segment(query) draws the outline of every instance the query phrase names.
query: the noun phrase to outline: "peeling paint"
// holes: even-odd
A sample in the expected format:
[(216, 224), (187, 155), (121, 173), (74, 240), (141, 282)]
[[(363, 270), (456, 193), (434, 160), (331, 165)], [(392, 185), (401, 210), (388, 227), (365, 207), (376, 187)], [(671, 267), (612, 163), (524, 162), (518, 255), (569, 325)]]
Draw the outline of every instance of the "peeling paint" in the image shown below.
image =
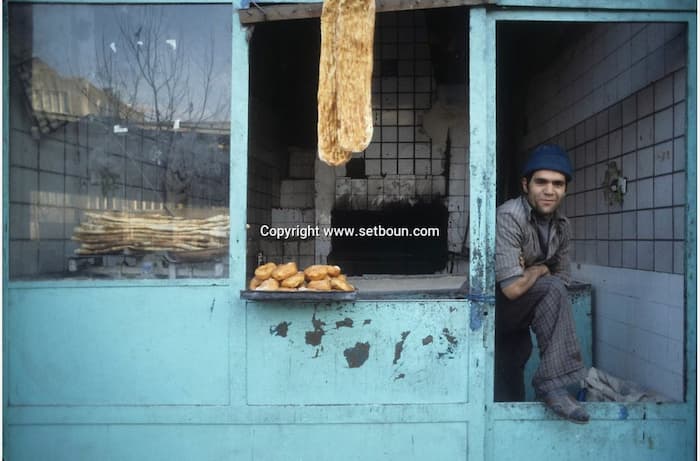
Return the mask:
[(292, 322), (288, 322), (284, 321), (273, 327), (270, 327), (270, 334), (282, 337), (286, 337), (288, 332), (288, 329)]
[(315, 358), (314, 359), (319, 357), (321, 351), (322, 353), (323, 349), (323, 346), (316, 348), (316, 350), (314, 356), (311, 358)]
[(316, 319), (315, 312), (312, 317), (312, 324), (315, 330), (311, 331), (307, 331), (305, 334), (305, 338), (306, 344), (314, 346), (320, 345), (323, 336), (325, 332), (322, 327), (326, 324), (323, 321)]
[(365, 319), (363, 323), (363, 325), (369, 325), (371, 323), (371, 319)]
[(336, 321), (336, 329), (338, 329), (342, 327), (345, 327), (352, 328), (354, 323), (352, 319), (351, 319), (347, 317), (344, 320), (340, 321)]
[(401, 373), (394, 378), (395, 381), (401, 379), (405, 378), (405, 374), (403, 373)]
[(410, 333), (410, 331), (406, 331), (401, 334), (401, 340), (395, 344), (395, 350), (393, 364), (397, 364), (398, 360), (402, 357), (401, 356), (403, 349), (403, 345), (406, 339)]
[(455, 336), (453, 336), (447, 328), (443, 328), (443, 335), (446, 339), (452, 346), (457, 346), (458, 342)]
[(447, 340), (448, 344), (447, 349), (443, 352), (439, 352), (437, 356), (440, 360), (441, 359), (446, 356), (451, 359), (454, 355), (455, 349), (458, 345), (458, 341), (456, 337), (452, 335), (448, 328), (444, 328), (442, 334), (443, 337)]
[(431, 335), (429, 335), (422, 339), (422, 344), (425, 346), (433, 342), (433, 336)]
[(370, 345), (368, 342), (362, 343), (357, 342), (354, 347), (350, 348), (344, 350), (344, 355), (347, 361), (349, 368), (358, 368), (362, 366), (368, 358), (369, 354)]

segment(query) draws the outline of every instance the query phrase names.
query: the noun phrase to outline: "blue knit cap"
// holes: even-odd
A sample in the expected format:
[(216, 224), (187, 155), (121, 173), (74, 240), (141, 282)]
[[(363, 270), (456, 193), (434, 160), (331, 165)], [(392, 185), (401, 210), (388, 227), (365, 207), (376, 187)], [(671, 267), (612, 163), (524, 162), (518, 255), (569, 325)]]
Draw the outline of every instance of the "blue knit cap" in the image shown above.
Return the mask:
[(558, 146), (553, 144), (545, 144), (539, 146), (533, 150), (524, 166), (522, 173), (522, 177), (529, 177), (534, 171), (546, 169), (559, 172), (565, 175), (567, 181), (571, 181), (573, 169), (569, 157), (565, 150)]

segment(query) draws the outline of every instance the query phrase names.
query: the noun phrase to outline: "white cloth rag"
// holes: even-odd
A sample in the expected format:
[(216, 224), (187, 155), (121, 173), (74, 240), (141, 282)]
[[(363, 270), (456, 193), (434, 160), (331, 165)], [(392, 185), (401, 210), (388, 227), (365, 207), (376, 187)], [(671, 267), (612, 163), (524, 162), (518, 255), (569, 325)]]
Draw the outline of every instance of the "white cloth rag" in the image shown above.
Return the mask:
[(618, 378), (591, 366), (582, 386), (586, 389), (586, 401), (593, 401), (634, 402), (665, 402), (670, 400), (656, 392), (650, 390), (644, 389), (636, 383)]

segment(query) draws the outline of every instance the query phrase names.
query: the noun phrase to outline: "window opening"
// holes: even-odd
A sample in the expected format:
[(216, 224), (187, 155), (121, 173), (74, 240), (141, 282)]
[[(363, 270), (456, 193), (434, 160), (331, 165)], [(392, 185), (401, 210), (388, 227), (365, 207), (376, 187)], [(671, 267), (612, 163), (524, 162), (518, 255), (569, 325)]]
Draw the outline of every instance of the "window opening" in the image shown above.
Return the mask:
[[(318, 86), (319, 20), (304, 20), (257, 24), (251, 40), (251, 95), (248, 216), (250, 227), (248, 246), (248, 277), (261, 262), (296, 262), (300, 270), (312, 264), (336, 264), (362, 288), (381, 287), (385, 290), (461, 287), (467, 275), (468, 182), (467, 57), (467, 8), (447, 8), (436, 10), (408, 11), (380, 13), (376, 16), (373, 76), (374, 137), (366, 151), (355, 153), (350, 163), (334, 169), (316, 159), (316, 93)], [(288, 229), (297, 232), (283, 237), (270, 235), (270, 230)], [(399, 233), (408, 233), (406, 237), (390, 237)], [(298, 233), (308, 228), (313, 235)], [(405, 275), (413, 276), (407, 285)]]

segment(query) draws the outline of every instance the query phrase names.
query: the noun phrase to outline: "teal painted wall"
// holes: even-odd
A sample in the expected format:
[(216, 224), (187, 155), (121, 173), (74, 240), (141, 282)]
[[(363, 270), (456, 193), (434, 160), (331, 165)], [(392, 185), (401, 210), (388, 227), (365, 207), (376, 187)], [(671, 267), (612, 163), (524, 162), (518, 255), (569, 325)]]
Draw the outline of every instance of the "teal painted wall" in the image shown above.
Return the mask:
[[(244, 302), (237, 292), (244, 284), (245, 236), (245, 196), (231, 193), (231, 277), (228, 281), (164, 283), (6, 283), (4, 289), (4, 455), (6, 460), (157, 460), (161, 459), (244, 460), (318, 459), (325, 460), (401, 460), (616, 459), (678, 460), (695, 458), (695, 282), (692, 270), (687, 272), (687, 403), (660, 405), (587, 404), (593, 421), (584, 428), (559, 420), (537, 403), (493, 404), (493, 249), (495, 197), (495, 21), (516, 19), (621, 20), (621, 16), (576, 12), (490, 11), (475, 7), (470, 18), (470, 44), (471, 230), (470, 300), (438, 300), (312, 304)], [(231, 184), (245, 184), (247, 124), (247, 47), (243, 31), (233, 27), (234, 65)], [(667, 20), (689, 20), (689, 101), (695, 101), (695, 15), (679, 15)], [(695, 266), (695, 185), (688, 183), (688, 265)], [(688, 151), (696, 152), (695, 129), (688, 130)], [(689, 127), (695, 127), (694, 103), (689, 105)], [(640, 21), (655, 18), (653, 11), (639, 16)], [(689, 177), (695, 177), (694, 162), (689, 162)]]

